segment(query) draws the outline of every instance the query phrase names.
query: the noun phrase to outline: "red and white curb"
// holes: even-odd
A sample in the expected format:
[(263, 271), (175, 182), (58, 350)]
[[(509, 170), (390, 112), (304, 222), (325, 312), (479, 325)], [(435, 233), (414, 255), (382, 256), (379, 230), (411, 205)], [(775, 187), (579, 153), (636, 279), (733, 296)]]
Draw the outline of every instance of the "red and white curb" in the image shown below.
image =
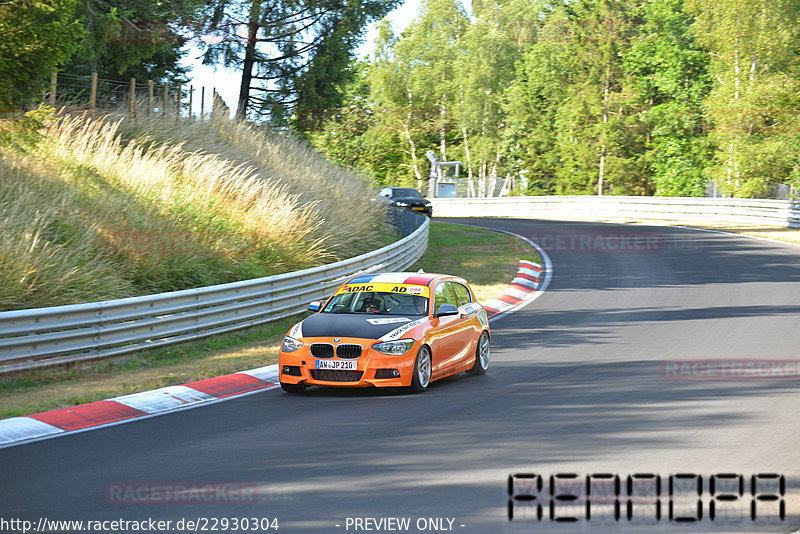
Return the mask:
[(170, 386), (158, 389), (31, 415), (0, 420), (0, 448), (36, 441), (67, 433), (77, 432), (120, 423), (133, 419), (154, 416), (221, 401), (231, 397), (245, 395), (276, 387), (279, 383), (277, 363), (260, 368), (175, 386)]
[(525, 303), (534, 296), (539, 287), (539, 279), (541, 272), (541, 266), (533, 262), (525, 260), (520, 260), (517, 274), (508, 287), (497, 298), (487, 300), (483, 305), (489, 318), (493, 317)]

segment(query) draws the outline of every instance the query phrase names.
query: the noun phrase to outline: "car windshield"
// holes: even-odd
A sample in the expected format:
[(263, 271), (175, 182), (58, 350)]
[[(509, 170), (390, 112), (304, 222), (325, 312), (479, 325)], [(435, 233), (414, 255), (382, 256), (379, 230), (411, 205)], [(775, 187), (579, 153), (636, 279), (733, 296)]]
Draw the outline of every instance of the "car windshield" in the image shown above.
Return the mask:
[(410, 188), (394, 188), (392, 194), (392, 198), (422, 198), (422, 196), (417, 190)]
[(334, 295), (321, 312), (324, 313), (349, 314), (398, 315), (423, 316), (428, 314), (428, 297), (394, 292), (370, 291), (354, 292), (338, 293)]

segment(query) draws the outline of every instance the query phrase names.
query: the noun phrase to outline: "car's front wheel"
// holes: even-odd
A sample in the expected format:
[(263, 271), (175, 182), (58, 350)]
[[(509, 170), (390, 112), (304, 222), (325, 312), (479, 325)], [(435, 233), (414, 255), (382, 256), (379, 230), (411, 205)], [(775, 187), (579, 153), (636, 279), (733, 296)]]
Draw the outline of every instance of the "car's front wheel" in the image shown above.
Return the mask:
[(480, 337), (477, 344), (474, 365), (465, 372), (469, 375), (483, 375), (488, 368), (490, 360), (490, 340), (488, 332), (484, 331)]
[(303, 393), (307, 387), (307, 385), (302, 383), (292, 384), (281, 382), (281, 386), (283, 390), (289, 393)]
[(410, 388), (412, 392), (422, 392), (426, 391), (430, 383), (432, 371), (432, 362), (430, 349), (426, 346), (422, 346), (419, 350), (415, 362), (412, 380)]

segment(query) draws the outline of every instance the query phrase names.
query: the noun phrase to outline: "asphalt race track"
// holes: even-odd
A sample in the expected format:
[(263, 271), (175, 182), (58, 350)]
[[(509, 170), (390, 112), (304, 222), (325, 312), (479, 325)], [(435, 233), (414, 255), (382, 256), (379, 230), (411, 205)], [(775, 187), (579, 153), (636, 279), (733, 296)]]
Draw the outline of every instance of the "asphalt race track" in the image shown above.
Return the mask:
[[(667, 227), (508, 219), (448, 219), (515, 232), (533, 239), (546, 249), (554, 269), (548, 290), (529, 306), (493, 322), (492, 363), (486, 377), (459, 376), (433, 385), (424, 395), (315, 388), (298, 397), (276, 389), (196, 409), (0, 450), (0, 519), (99, 520), (172, 520), (171, 532), (185, 531), (188, 519), (223, 532), (221, 521), (235, 518), (278, 519), (279, 532), (605, 532), (792, 532), (800, 527), (800, 271), (800, 247), (735, 236)], [(562, 474), (595, 475), (594, 481), (621, 479), (622, 521), (613, 522), (614, 494), (597, 499), (589, 521), (584, 506), (558, 501), (552, 521), (546, 497), (551, 474), (559, 489), (581, 486)], [(716, 501), (716, 519), (710, 519), (710, 476), (729, 474), (715, 479), (718, 495), (743, 483), (740, 495)], [(625, 489), (628, 474), (640, 485), (627, 521)], [(655, 521), (655, 481), (644, 474), (661, 475), (661, 521)], [(675, 475), (674, 516), (688, 521), (669, 521), (669, 475)], [(184, 502), (174, 502), (176, 486), (198, 490)], [(531, 480), (518, 475), (541, 475), (545, 490), (540, 494)], [(703, 508), (701, 521), (690, 522), (698, 498)], [(700, 496), (686, 492), (702, 476)], [(125, 531), (125, 525), (107, 523), (108, 531)], [(543, 503), (543, 520), (536, 518), (536, 502)], [(577, 517), (576, 523), (556, 522), (557, 517)], [(509, 476), (513, 473), (512, 503), (509, 507)], [(216, 491), (208, 495), (197, 489), (211, 485)], [(779, 520), (781, 499), (785, 507), (785, 520)], [(785, 478), (785, 493), (780, 495), (780, 476)], [(755, 475), (757, 498), (750, 495)], [(756, 521), (749, 514), (756, 503)]]

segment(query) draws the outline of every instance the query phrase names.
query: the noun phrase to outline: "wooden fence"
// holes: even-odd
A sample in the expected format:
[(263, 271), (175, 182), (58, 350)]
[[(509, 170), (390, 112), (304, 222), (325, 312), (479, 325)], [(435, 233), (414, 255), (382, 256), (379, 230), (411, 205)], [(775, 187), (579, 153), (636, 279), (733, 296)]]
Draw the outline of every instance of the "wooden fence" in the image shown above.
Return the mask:
[(54, 71), (51, 76), (49, 91), (45, 93), (43, 101), (53, 107), (64, 107), (70, 109), (105, 110), (126, 110), (131, 118), (159, 113), (164, 115), (173, 114), (177, 117), (198, 118), (202, 120), (217, 111), (229, 112), (228, 107), (213, 87), (209, 88), (204, 86), (156, 84), (151, 79), (143, 83), (131, 77), (128, 83), (99, 78), (97, 73), (85, 76), (67, 74)]

